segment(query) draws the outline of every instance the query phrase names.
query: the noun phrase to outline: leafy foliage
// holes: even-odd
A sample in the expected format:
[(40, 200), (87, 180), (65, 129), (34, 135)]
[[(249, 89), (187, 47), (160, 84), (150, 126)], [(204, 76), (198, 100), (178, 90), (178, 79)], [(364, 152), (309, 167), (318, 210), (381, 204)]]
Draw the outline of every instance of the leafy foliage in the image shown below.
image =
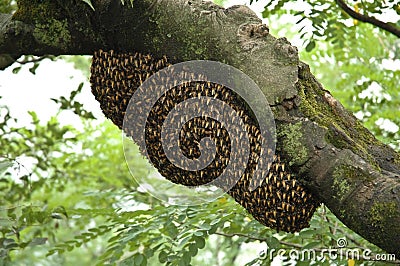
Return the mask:
[(18, 65), (19, 66), (14, 67), (12, 71), (13, 71), (14, 74), (18, 74), (24, 65), (30, 65), (29, 69), (29, 73), (30, 72), (35, 75), (36, 73), (36, 71), (39, 66), (41, 61), (45, 59), (49, 59), (52, 61), (56, 60), (56, 58), (57, 57), (49, 55), (41, 56), (24, 55), (21, 59), (17, 61)]
[[(270, 265), (278, 250), (282, 250), (282, 262), (289, 265), (292, 253), (307, 248), (319, 251), (328, 247), (335, 247), (340, 238), (346, 238), (348, 248), (369, 249), (374, 253), (384, 253), (344, 226), (326, 207), (322, 206), (312, 219), (310, 228), (295, 234), (276, 232), (259, 224), (251, 218), (243, 208), (228, 197), (221, 197), (217, 201), (199, 206), (173, 206), (158, 200), (145, 193), (132, 177), (155, 174), (155, 170), (140, 156), (137, 148), (133, 151), (136, 155), (131, 173), (127, 167), (122, 150), (121, 132), (109, 122), (95, 123), (92, 115), (76, 99), (83, 86), (79, 86), (70, 96), (52, 100), (60, 105), (60, 112), (45, 123), (32, 111), (30, 125), (18, 125), (6, 106), (0, 108), (0, 219), (0, 265), (92, 265), (96, 263), (100, 265)], [(398, 59), (398, 42), (391, 36), (368, 25), (358, 24), (347, 28), (341, 23), (329, 25), (338, 29), (331, 37), (324, 38), (327, 28), (319, 29), (325, 33), (320, 36), (313, 32), (315, 48), (301, 54), (303, 60), (310, 63), (313, 70), (328, 88), (351, 110), (362, 115), (363, 122), (380, 138), (395, 145), (399, 132), (391, 132), (381, 128), (376, 122), (383, 118), (399, 125), (399, 95), (396, 91), (400, 76), (397, 70), (392, 70), (384, 66), (388, 61)], [(75, 126), (63, 124), (59, 117), (65, 111), (73, 111), (78, 121), (84, 125), (83, 130), (78, 130)], [(331, 260), (326, 256), (321, 256), (317, 261), (294, 259), (298, 265), (314, 263), (322, 265), (351, 263), (342, 259)], [(279, 16), (285, 13), (285, 1), (271, 1), (272, 11)], [(79, 67), (88, 70), (87, 59), (68, 58)], [(364, 97), (373, 84), (378, 84), (382, 89), (379, 93)], [(329, 21), (335, 16), (335, 12), (328, 11), (322, 21)], [(316, 19), (317, 15), (309, 15), (301, 21)], [(378, 264), (371, 261), (357, 261), (366, 265)], [(309, 1), (318, 12), (317, 1)], [(303, 38), (310, 37), (304, 33)]]
[(83, 106), (83, 104), (75, 100), (75, 97), (81, 92), (84, 85), (83, 81), (76, 90), (71, 92), (70, 97), (71, 98), (67, 99), (63, 96), (60, 97), (60, 99), (52, 99), (55, 103), (60, 104), (60, 110), (71, 110), (77, 115), (83, 118), (88, 119), (95, 119), (94, 115), (90, 112), (86, 111)]
[[(334, 2), (318, 1), (307, 1), (307, 4), (299, 5), (289, 4), (293, 1), (268, 1), (262, 16), (270, 20), (274, 27), (270, 27), (272, 31), (278, 32), (283, 29), (290, 31), (285, 34), (288, 38), (299, 38), (304, 41), (304, 50), (300, 49), (301, 59), (310, 64), (312, 71), (324, 85), (348, 110), (352, 111), (377, 138), (389, 144), (396, 149), (400, 149), (400, 134), (398, 128), (400, 124), (400, 111), (397, 107), (400, 103), (398, 88), (400, 80), (400, 57), (398, 52), (400, 43), (396, 37), (369, 24), (352, 21)], [(359, 6), (358, 11), (371, 16), (392, 10), (398, 11), (398, 4), (391, 0), (381, 7), (383, 1), (373, 1), (374, 3), (365, 2), (352, 4)], [(279, 16), (292, 14), (293, 21), (297, 21), (297, 25), (293, 27), (287, 27), (287, 23), (279, 25)]]
[(17, 7), (15, 0), (3, 0), (1, 1), (0, 2), (0, 13), (4, 13), (9, 14), (15, 11), (16, 11)]
[(84, 75), (85, 76), (89, 77), (90, 73), (90, 67), (91, 57), (89, 56), (72, 56), (65, 55), (58, 57), (58, 58), (70, 63), (72, 63), (76, 69), (81, 70)]
[[(361, 24), (357, 20), (353, 20), (349, 15), (340, 8), (336, 1), (326, 1), (316, 0), (304, 1), (282, 0), (269, 0), (264, 2), (266, 2), (265, 9), (262, 14), (264, 18), (276, 14), (282, 15), (288, 12), (296, 17), (297, 21), (296, 23), (300, 25), (300, 37), (306, 41), (306, 51), (309, 52), (315, 48), (318, 41), (323, 41), (331, 44), (336, 49), (342, 49), (347, 47), (346, 43), (352, 36), (356, 32), (356, 28)], [(391, 11), (400, 15), (399, 3), (396, 1), (348, 1), (350, 7), (358, 13), (371, 17)], [(396, 22), (398, 25), (400, 20), (398, 17)], [(250, 3), (257, 2), (254, 0), (250, 0)]]
[(82, 1), (90, 6), (92, 10), (94, 10), (93, 3), (92, 5), (91, 0), (82, 0)]
[(228, 0), (214, 0), (213, 2), (216, 4), (223, 6), (227, 1)]

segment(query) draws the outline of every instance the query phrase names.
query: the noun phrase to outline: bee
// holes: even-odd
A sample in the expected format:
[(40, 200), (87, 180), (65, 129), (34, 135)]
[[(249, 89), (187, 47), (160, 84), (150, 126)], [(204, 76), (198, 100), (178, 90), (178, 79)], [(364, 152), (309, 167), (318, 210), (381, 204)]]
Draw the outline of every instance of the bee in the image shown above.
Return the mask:
[[(263, 145), (266, 140), (262, 136), (258, 125), (247, 105), (230, 88), (208, 81), (204, 75), (192, 73), (185, 71), (177, 78), (172, 67), (167, 70), (167, 75), (159, 80), (152, 80), (152, 89), (166, 89), (159, 81), (175, 86), (162, 96), (153, 107), (146, 121), (146, 147), (140, 145), (139, 150), (152, 156), (151, 161), (161, 174), (169, 180), (182, 185), (198, 186), (219, 176), (230, 163), (230, 156), (233, 151), (239, 157), (244, 155), (245, 150), (232, 151), (232, 135), (218, 121), (226, 115), (214, 106), (211, 97), (219, 99), (232, 108), (232, 115), (236, 115), (243, 122), (245, 131), (236, 127), (231, 127), (233, 133), (241, 139), (247, 134), (250, 145), (250, 153), (248, 159), (233, 166), (233, 170), (226, 180), (220, 182), (218, 186), (225, 189), (230, 181), (237, 177), (238, 182), (227, 192), (239, 203), (248, 210), (253, 217), (264, 225), (289, 232), (295, 232), (305, 227), (318, 205), (311, 195), (304, 189), (290, 172), (290, 168), (281, 162), (279, 154), (271, 149), (264, 150)], [(150, 54), (110, 52), (100, 50), (94, 52), (91, 69), (92, 92), (99, 102), (105, 116), (121, 129), (123, 121), (129, 121), (129, 128), (124, 129), (124, 133), (136, 140), (135, 136), (139, 134), (137, 129), (142, 127), (141, 122), (135, 120), (137, 114), (133, 114), (126, 109), (131, 98), (135, 93), (139, 86), (159, 70), (171, 65), (167, 56), (155, 58)], [(207, 154), (213, 160), (210, 166), (201, 170), (191, 172), (178, 170), (167, 158), (160, 140), (163, 124), (169, 113), (178, 102), (188, 107), (190, 103), (185, 101), (191, 97), (198, 98), (205, 95), (206, 99), (207, 110), (199, 110), (199, 116), (189, 121), (180, 116), (171, 117), (172, 122), (180, 122), (184, 123), (179, 135), (178, 145), (186, 155), (194, 157), (200, 156), (199, 141), (204, 137), (209, 137), (213, 140), (216, 147), (216, 154)], [(263, 181), (259, 184), (253, 180), (253, 174), (264, 163), (268, 163), (268, 172), (262, 170)], [(136, 99), (137, 107), (143, 108), (152, 102), (151, 96), (140, 99)], [(251, 192), (249, 188), (257, 183), (258, 187)], [(209, 110), (213, 114), (212, 119), (207, 119)], [(206, 81), (188, 81), (201, 79)], [(236, 170), (245, 169), (244, 173)]]

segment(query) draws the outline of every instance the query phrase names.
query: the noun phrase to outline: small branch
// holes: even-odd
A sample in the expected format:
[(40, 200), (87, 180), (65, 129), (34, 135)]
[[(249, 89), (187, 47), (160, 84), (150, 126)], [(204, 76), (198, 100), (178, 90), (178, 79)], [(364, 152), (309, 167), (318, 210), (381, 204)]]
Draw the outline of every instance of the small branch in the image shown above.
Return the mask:
[[(327, 206), (323, 205), (323, 213), (321, 213), (321, 215), (322, 219), (326, 221), (329, 224), (331, 224), (330, 219), (327, 217), (326, 212), (326, 207)], [(331, 234), (335, 235), (336, 228), (331, 228), (333, 227), (329, 226), (329, 231), (330, 229)]]
[(346, 236), (346, 238), (353, 242), (355, 245), (360, 247), (361, 246), (363, 245), (358, 241), (351, 235), (345, 232), (346, 231), (341, 228), (342, 227), (337, 227), (338, 232), (339, 231)]
[(41, 61), (45, 59), (50, 59), (50, 60), (54, 59), (54, 56), (50, 55), (42, 55), (44, 56), (34, 57), (31, 59), (28, 58), (30, 57), (23, 59), (25, 60), (19, 61), (17, 60), (16, 62), (22, 65), (30, 63), (36, 63)]
[(373, 17), (371, 17), (358, 13), (350, 8), (343, 0), (336, 0), (336, 1), (340, 8), (353, 18), (362, 22), (370, 23), (371, 24), (391, 33), (400, 38), (400, 29), (389, 24), (379, 20)]
[[(240, 233), (228, 234), (220, 232), (215, 232), (216, 235), (218, 235), (226, 237), (235, 237), (233, 236), (243, 237), (252, 240), (257, 240), (261, 242), (268, 242), (268, 240), (269, 239), (265, 238), (256, 237)], [(292, 243), (283, 241), (279, 241), (282, 245), (286, 245), (292, 247), (298, 248), (302, 248), (303, 246), (304, 245)]]
[[(362, 246), (360, 242), (358, 241), (351, 235), (344, 231), (342, 227), (339, 227), (337, 222), (335, 222), (335, 225), (333, 229), (330, 225), (329, 228), (329, 229), (333, 235), (336, 235), (338, 231), (344, 235), (357, 246), (361, 248)], [(331, 222), (330, 220), (326, 214), (326, 205), (323, 204), (323, 213), (319, 216), (329, 224), (331, 224)]]

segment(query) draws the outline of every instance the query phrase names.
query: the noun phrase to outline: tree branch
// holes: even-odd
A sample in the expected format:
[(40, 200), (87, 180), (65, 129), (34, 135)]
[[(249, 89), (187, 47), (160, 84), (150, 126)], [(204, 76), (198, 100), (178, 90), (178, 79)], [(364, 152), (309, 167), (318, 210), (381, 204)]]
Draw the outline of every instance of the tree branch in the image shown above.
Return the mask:
[[(18, 57), (18, 56), (13, 55), (9, 54), (0, 54), (0, 70), (2, 70), (13, 64)], [(12, 16), (13, 15), (8, 14), (4, 14), (0, 13), (0, 32), (3, 32), (3, 29), (10, 23)], [(7, 35), (3, 34), (0, 34), (0, 43), (4, 42), (5, 36)]]
[(389, 252), (400, 256), (400, 178), (400, 155), (377, 139), (321, 85), (311, 73), (307, 65), (299, 61), (297, 51), (285, 38), (278, 39), (268, 34), (268, 29), (248, 7), (236, 6), (225, 9), (208, 2), (197, 0), (134, 0), (133, 7), (109, 0), (92, 0), (95, 12), (82, 1), (61, 1), (23, 1), (24, 5), (11, 18), (0, 15), (0, 54), (33, 55), (91, 54), (99, 48), (127, 51), (149, 52), (158, 57), (166, 55), (175, 62), (206, 59), (227, 63), (243, 71), (257, 83), (268, 100), (275, 115), (278, 139), (277, 150), (300, 181), (329, 207), (332, 212), (350, 228), (368, 240)]
[(369, 23), (382, 29), (400, 38), (400, 29), (392, 25), (379, 20), (373, 17), (371, 17), (358, 13), (350, 8), (343, 0), (336, 0), (336, 1), (340, 8), (353, 18), (362, 22), (364, 22)]
[(43, 61), (45, 59), (47, 59), (54, 60), (54, 56), (50, 55), (45, 55), (41, 56), (32, 58), (26, 58), (23, 60), (22, 61), (18, 60), (16, 62), (21, 65), (23, 65), (31, 63), (37, 63)]

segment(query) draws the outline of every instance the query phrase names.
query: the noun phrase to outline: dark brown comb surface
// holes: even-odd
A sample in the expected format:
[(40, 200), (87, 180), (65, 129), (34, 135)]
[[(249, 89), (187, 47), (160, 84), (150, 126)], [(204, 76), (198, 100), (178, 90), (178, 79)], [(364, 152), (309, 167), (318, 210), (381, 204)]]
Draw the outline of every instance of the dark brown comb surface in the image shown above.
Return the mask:
[[(165, 178), (173, 182), (187, 186), (197, 186), (206, 184), (216, 179), (224, 170), (229, 162), (231, 150), (231, 140), (227, 131), (220, 122), (207, 116), (199, 110), (199, 116), (186, 122), (180, 131), (179, 138), (179, 148), (186, 157), (192, 159), (200, 157), (199, 142), (206, 137), (213, 140), (216, 150), (214, 158), (209, 158), (211, 162), (207, 167), (198, 171), (192, 171), (179, 168), (169, 161), (162, 147), (161, 128), (170, 111), (178, 104), (194, 97), (211, 97), (222, 101), (230, 106), (239, 115), (245, 126), (250, 144), (250, 155), (246, 165), (242, 167), (246, 169), (241, 176), (232, 176), (228, 179), (220, 181), (215, 184), (225, 190), (253, 216), (256, 220), (269, 227), (288, 232), (295, 232), (309, 226), (309, 221), (319, 204), (301, 185), (293, 176), (278, 156), (270, 154), (274, 159), (269, 171), (264, 174), (264, 178), (255, 190), (248, 189), (252, 183), (252, 177), (260, 158), (261, 133), (254, 116), (241, 97), (227, 87), (209, 82), (198, 81), (184, 83), (174, 87), (161, 96), (153, 107), (147, 119), (145, 129), (147, 154), (151, 162)], [(90, 81), (93, 93), (106, 117), (110, 119), (129, 136), (136, 142), (137, 138), (134, 132), (134, 124), (127, 126), (123, 125), (129, 101), (137, 89), (149, 76), (166, 67), (171, 66), (166, 57), (158, 59), (138, 53), (118, 53), (114, 51), (105, 52), (100, 50), (94, 53), (92, 64)], [(239, 180), (233, 187), (227, 184), (233, 180)]]

